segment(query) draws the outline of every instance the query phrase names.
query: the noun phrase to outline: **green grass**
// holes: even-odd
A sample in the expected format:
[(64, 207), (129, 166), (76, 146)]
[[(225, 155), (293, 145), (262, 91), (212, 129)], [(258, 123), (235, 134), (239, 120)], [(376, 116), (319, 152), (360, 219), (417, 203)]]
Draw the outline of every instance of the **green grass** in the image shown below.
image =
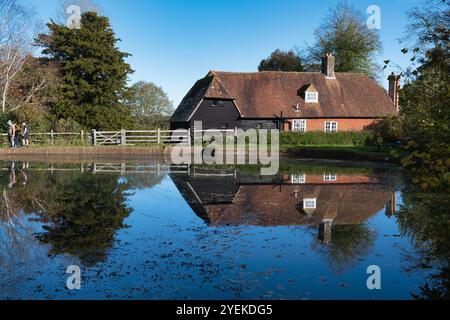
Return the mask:
[(289, 155), (290, 154), (294, 155), (298, 153), (313, 153), (315, 152), (330, 159), (337, 158), (341, 158), (344, 156), (348, 156), (350, 160), (358, 159), (363, 161), (365, 157), (368, 160), (387, 160), (394, 162), (398, 162), (397, 158), (392, 153), (402, 153), (398, 146), (383, 145), (379, 150), (377, 146), (363, 146), (341, 145), (280, 145), (280, 151)]

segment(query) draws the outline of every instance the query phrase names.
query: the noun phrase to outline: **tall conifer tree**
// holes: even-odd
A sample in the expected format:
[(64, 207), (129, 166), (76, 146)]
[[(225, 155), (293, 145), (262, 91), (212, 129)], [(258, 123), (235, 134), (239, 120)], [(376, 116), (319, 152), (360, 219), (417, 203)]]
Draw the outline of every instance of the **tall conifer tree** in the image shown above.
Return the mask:
[(120, 39), (116, 38), (107, 17), (99, 16), (93, 12), (82, 13), (80, 29), (74, 29), (52, 22), (48, 24), (49, 33), (38, 37), (38, 44), (43, 47), (44, 58), (58, 63), (61, 82), (61, 98), (52, 107), (52, 113), (59, 119), (71, 119), (90, 129), (120, 129), (128, 126), (130, 122), (130, 112), (122, 103), (127, 90), (126, 85), (128, 75), (133, 72), (130, 66), (124, 59), (130, 55), (119, 50), (116, 45)]

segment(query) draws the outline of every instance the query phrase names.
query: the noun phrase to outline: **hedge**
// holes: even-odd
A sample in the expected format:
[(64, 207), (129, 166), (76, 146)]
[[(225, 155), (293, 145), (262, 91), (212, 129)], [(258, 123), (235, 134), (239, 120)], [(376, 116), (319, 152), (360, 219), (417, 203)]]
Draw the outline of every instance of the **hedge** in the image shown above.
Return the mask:
[(370, 131), (362, 131), (358, 132), (332, 132), (328, 133), (322, 132), (307, 132), (303, 133), (297, 132), (284, 132), (280, 133), (280, 145), (345, 145), (362, 146), (374, 143), (375, 139), (375, 134)]

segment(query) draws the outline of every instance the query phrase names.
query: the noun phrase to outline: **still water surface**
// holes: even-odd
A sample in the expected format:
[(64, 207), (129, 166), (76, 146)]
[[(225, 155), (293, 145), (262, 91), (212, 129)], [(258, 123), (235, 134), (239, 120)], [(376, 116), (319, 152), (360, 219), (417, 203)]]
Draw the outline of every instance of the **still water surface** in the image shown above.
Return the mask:
[[(435, 254), (428, 246), (433, 239), (422, 239), (421, 217), (414, 216), (424, 207), (415, 208), (416, 202), (406, 195), (407, 183), (399, 168), (353, 163), (287, 160), (282, 161), (280, 173), (276, 176), (259, 176), (258, 167), (177, 167), (155, 161), (85, 161), (78, 163), (49, 163), (22, 161), (2, 161), (0, 176), (0, 299), (372, 299), (400, 299), (429, 298), (448, 294), (448, 283), (438, 277), (448, 279), (448, 259)], [(81, 290), (68, 290), (66, 268), (70, 265), (79, 265), (82, 273)], [(366, 283), (370, 264), (381, 267), (381, 290), (368, 290)]]

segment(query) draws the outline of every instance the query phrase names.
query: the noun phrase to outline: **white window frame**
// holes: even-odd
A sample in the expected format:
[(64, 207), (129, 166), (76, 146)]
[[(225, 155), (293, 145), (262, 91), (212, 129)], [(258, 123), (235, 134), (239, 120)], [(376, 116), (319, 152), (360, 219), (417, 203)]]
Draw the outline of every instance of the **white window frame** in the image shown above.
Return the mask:
[(338, 122), (336, 121), (325, 121), (324, 126), (324, 132), (338, 132)]
[(305, 92), (305, 102), (308, 103), (318, 103), (318, 92)]
[(307, 128), (307, 123), (306, 119), (293, 119), (292, 122), (292, 131), (299, 132), (306, 132)]
[(304, 198), (303, 201), (303, 208), (306, 209), (316, 209), (317, 201), (317, 199), (315, 198)]
[(306, 177), (304, 173), (302, 174), (292, 174), (291, 177), (291, 183), (294, 184), (304, 184), (306, 181)]
[(323, 179), (323, 181), (337, 181), (337, 174), (335, 173), (325, 173)]

